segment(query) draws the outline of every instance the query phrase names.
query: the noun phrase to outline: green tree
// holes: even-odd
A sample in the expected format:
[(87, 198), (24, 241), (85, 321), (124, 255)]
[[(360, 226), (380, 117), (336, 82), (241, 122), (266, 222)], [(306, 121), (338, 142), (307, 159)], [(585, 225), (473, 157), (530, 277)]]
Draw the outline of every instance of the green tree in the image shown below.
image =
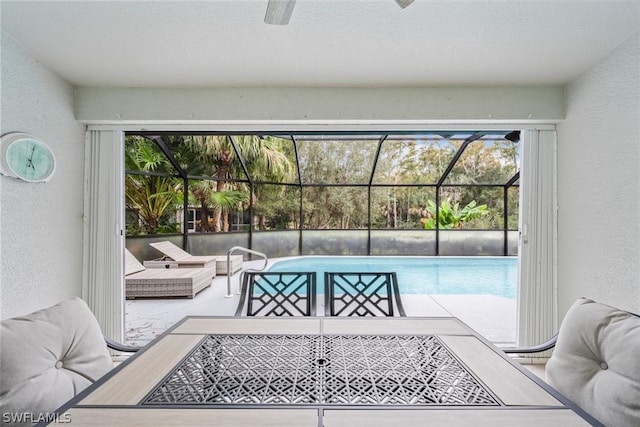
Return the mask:
[[(199, 231), (206, 232), (214, 231), (213, 221), (209, 221), (209, 212), (211, 208), (220, 209), (223, 214), (227, 213), (240, 206), (247, 201), (247, 196), (246, 192), (234, 190), (215, 191), (215, 182), (208, 180), (201, 180), (191, 183), (189, 189), (192, 196), (195, 201), (199, 206), (200, 212), (200, 221), (197, 225)], [(228, 218), (228, 216), (224, 214), (223, 219)], [(225, 227), (228, 231), (228, 222)]]
[(328, 140), (304, 140), (299, 143), (298, 148), (300, 173), (304, 187), (303, 192), (303, 227), (309, 229), (344, 228), (364, 228), (368, 226), (368, 201), (366, 188), (354, 186), (352, 184), (367, 184), (370, 178), (377, 145), (377, 140)]
[(451, 205), (449, 199), (442, 201), (439, 209), (436, 209), (436, 203), (431, 200), (428, 201), (428, 205), (426, 209), (430, 216), (424, 219), (424, 229), (436, 229), (436, 216), (438, 219), (438, 228), (443, 229), (453, 229), (462, 228), (464, 222), (483, 216), (487, 213), (487, 205), (478, 205), (475, 200), (460, 209), (459, 202)]
[[(285, 183), (293, 183), (298, 181), (295, 175), (295, 160), (292, 141), (271, 136), (261, 138), (255, 137), (246, 137), (238, 140), (241, 154), (246, 160), (246, 167), (253, 182)], [(277, 217), (280, 224), (289, 222), (288, 218), (296, 211), (292, 205), (299, 206), (299, 196), (295, 197), (284, 185), (257, 184), (252, 187), (252, 197), (256, 227), (260, 230), (265, 230), (269, 228), (267, 224), (268, 219)]]
[[(425, 137), (393, 138), (384, 141), (374, 176), (374, 183), (389, 185), (372, 190), (372, 226), (380, 228), (410, 228), (423, 227), (419, 219), (427, 217), (426, 207), (428, 198), (434, 199), (435, 184), (440, 181), (455, 155), (464, 143), (462, 139), (430, 135)], [(506, 183), (518, 171), (518, 144), (497, 137), (477, 140), (467, 145), (460, 158), (441, 183), (440, 192), (443, 200), (448, 198), (451, 204), (456, 202), (463, 206), (473, 200), (487, 206), (487, 214), (471, 219), (465, 222), (465, 227), (493, 229), (503, 227), (503, 187), (499, 186)], [(517, 224), (517, 203), (510, 202), (517, 199), (517, 186), (514, 191), (509, 192), (510, 207), (508, 225)], [(417, 184), (431, 185), (434, 190), (430, 191), (425, 187), (417, 188), (404, 186)]]
[[(238, 194), (229, 192), (247, 192), (247, 177), (234, 149), (231, 138), (235, 138), (235, 143), (245, 164), (247, 171), (253, 180), (284, 180), (289, 179), (293, 167), (284, 153), (278, 141), (272, 138), (261, 138), (255, 135), (230, 136), (226, 135), (204, 135), (202, 136), (189, 136), (185, 141), (191, 159), (199, 164), (203, 173), (216, 178), (215, 185), (204, 185), (199, 188), (198, 201), (210, 203), (213, 207), (213, 232), (229, 231), (229, 222), (228, 215), (232, 208), (232, 200), (240, 200)], [(241, 199), (245, 202), (251, 196), (256, 203), (255, 194), (251, 194)], [(245, 181), (245, 184), (235, 181), (239, 179)], [(201, 203), (202, 212), (206, 210)], [(222, 193), (217, 195), (212, 193)]]
[[(159, 232), (178, 232), (178, 224), (172, 219), (180, 196), (180, 187), (176, 179), (164, 176), (148, 175), (138, 175), (129, 173), (125, 178), (125, 195), (127, 208), (136, 211), (141, 223), (143, 233), (152, 234)], [(153, 142), (145, 138), (132, 136), (127, 138), (125, 146), (125, 166), (127, 170), (139, 171), (149, 173), (169, 171), (172, 167), (162, 152), (156, 149)]]

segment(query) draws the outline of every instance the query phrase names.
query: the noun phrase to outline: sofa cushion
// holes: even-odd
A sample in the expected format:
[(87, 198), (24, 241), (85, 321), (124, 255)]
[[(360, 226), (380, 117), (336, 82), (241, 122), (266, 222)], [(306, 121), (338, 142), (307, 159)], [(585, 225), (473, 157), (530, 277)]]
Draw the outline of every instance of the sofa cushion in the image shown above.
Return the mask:
[(572, 305), (562, 323), (554, 352), (547, 365), (546, 372), (548, 382), (556, 389), (607, 426), (627, 426), (640, 425), (640, 317), (582, 297)]
[(85, 302), (79, 298), (74, 298), (24, 316), (7, 319), (0, 322), (0, 413), (5, 414), (31, 413), (36, 415), (51, 413), (86, 387), (112, 369), (113, 364), (97, 321)]

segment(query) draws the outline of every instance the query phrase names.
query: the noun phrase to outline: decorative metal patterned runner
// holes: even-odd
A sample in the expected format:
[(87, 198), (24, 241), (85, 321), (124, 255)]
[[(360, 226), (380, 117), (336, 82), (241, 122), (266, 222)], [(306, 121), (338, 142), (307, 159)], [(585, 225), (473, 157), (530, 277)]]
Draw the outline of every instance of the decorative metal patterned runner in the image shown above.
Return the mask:
[(142, 405), (200, 405), (204, 404), (293, 405), (500, 405), (497, 401), (448, 351), (435, 336), (366, 336), (314, 335), (209, 335), (143, 400)]

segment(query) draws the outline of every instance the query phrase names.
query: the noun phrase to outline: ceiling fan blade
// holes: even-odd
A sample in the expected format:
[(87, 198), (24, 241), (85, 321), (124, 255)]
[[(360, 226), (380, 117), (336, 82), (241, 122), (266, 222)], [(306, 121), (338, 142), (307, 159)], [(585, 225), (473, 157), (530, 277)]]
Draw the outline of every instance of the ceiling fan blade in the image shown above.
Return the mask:
[(412, 4), (414, 0), (395, 0), (398, 5), (403, 9), (407, 7), (411, 4)]
[(275, 25), (285, 25), (289, 23), (292, 12), (296, 2), (296, 0), (269, 0), (268, 3), (264, 20), (265, 23)]

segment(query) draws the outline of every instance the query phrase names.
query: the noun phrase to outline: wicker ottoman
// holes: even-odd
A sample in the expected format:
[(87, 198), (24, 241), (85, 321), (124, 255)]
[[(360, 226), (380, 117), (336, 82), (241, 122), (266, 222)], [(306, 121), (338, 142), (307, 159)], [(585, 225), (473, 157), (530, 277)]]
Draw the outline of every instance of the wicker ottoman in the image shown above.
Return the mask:
[[(228, 275), (227, 264), (227, 256), (216, 256), (215, 265), (216, 263), (216, 270), (218, 274), (224, 275)], [(243, 264), (243, 255), (230, 255), (231, 271), (231, 275), (238, 271), (242, 268)]]
[(144, 261), (143, 264), (145, 268), (150, 269), (158, 268), (162, 269), (183, 268), (205, 268), (213, 270), (213, 274), (212, 279), (217, 273), (217, 260), (213, 259), (204, 260), (182, 261), (176, 261), (169, 259), (156, 259), (149, 261)]
[(132, 299), (144, 297), (150, 298), (175, 297), (183, 297), (194, 298), (197, 293), (211, 285), (215, 270), (211, 268), (152, 268), (125, 276), (125, 295), (127, 299)]

